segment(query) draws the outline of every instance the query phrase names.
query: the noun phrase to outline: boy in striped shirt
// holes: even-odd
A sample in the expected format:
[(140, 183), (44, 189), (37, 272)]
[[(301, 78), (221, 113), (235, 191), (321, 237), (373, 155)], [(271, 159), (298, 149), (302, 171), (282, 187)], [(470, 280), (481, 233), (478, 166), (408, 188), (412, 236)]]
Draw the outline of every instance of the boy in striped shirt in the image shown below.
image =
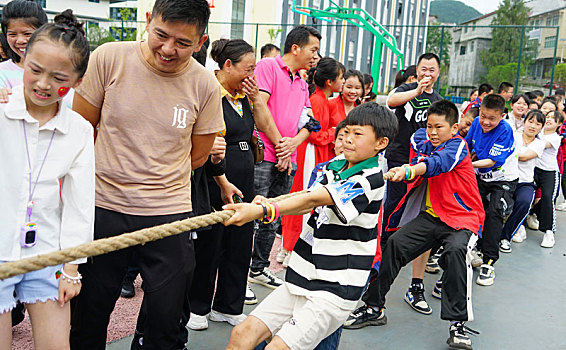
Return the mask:
[(321, 341), (341, 326), (355, 308), (366, 284), (376, 251), (380, 252), (377, 227), (379, 211), (384, 188), (383, 174), (378, 162), (378, 155), (396, 135), (398, 126), (396, 117), (387, 109), (374, 103), (367, 103), (359, 106), (352, 110), (345, 121), (344, 138), (344, 153), (330, 161), (308, 192), (276, 203), (269, 203), (263, 198), (256, 198), (255, 204), (226, 205), (225, 209), (236, 210), (234, 216), (224, 224), (241, 225), (254, 219), (275, 220), (279, 214), (305, 214), (314, 209), (299, 239), (291, 256), (284, 283), (268, 296), (243, 323), (234, 328), (227, 349), (252, 349), (266, 338), (273, 337), (265, 349), (312, 349)]

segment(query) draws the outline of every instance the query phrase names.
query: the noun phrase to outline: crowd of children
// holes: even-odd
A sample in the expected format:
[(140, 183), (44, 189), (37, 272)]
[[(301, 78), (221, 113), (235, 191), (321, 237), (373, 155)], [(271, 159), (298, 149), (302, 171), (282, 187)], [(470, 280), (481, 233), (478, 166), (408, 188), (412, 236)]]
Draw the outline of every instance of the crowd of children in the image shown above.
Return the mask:
[[(440, 73), (440, 59), (433, 53), (422, 54), (416, 63), (399, 72), (385, 107), (376, 104), (372, 76), (346, 67), (333, 58), (319, 56), (321, 33), (303, 24), (288, 32), (283, 50), (272, 44), (263, 46), (259, 63), (252, 46), (240, 39), (213, 40), (210, 53), (213, 63), (207, 62), (209, 4), (204, 0), (157, 0), (147, 19), (147, 40), (102, 45), (91, 54), (82, 26), (68, 9), (49, 23), (42, 7), (33, 1), (13, 0), (2, 9), (2, 44), (8, 60), (0, 64), (1, 111), (0, 142), (3, 146), (0, 188), (7, 197), (0, 204), (3, 245), (0, 251), (0, 264), (221, 209), (236, 211), (226, 223), (105, 255), (48, 268), (0, 281), (0, 349), (11, 348), (11, 326), (21, 315), (24, 304), (31, 317), (35, 344), (58, 349), (105, 349), (109, 317), (119, 296), (133, 296), (132, 281), (140, 271), (145, 292), (131, 349), (184, 349), (188, 340), (186, 328), (205, 330), (209, 320), (234, 325), (228, 349), (337, 349), (341, 331), (388, 323), (384, 310), (387, 293), (402, 267), (412, 262), (412, 279), (404, 299), (417, 313), (432, 314), (424, 294), (424, 271), (443, 274), (434, 286), (433, 295), (442, 300), (441, 318), (450, 322), (448, 344), (452, 348), (473, 349), (465, 322), (474, 319), (471, 300), (473, 268), (479, 267), (478, 286), (493, 285), (499, 253), (512, 253), (512, 244), (528, 239), (524, 225), (543, 232), (542, 248), (553, 248), (556, 238), (556, 210), (566, 209), (566, 203), (556, 206), (566, 158), (563, 89), (546, 98), (540, 90), (516, 95), (512, 84), (502, 81), (496, 93), (490, 84), (481, 84), (460, 109), (433, 90)], [(276, 259), (287, 268), (284, 281), (269, 271), (269, 255), (277, 231), (282, 232), (282, 245)], [(250, 282), (275, 289), (249, 316), (243, 314), (243, 305), (258, 303)], [(303, 190), (307, 191), (277, 203), (269, 198)]]

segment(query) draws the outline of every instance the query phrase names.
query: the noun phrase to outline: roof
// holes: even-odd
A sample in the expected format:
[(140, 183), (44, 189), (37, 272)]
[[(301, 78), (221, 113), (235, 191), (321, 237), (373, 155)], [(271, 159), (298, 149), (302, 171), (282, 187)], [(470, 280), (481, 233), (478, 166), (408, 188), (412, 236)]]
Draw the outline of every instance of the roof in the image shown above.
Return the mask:
[(459, 25), (464, 25), (470, 23), (470, 22), (474, 22), (488, 17), (495, 15), (496, 11), (492, 11), (492, 12), (486, 14), (472, 19), (465, 22), (463, 22)]
[(535, 17), (546, 13), (555, 11), (566, 8), (566, 0), (528, 0), (530, 1), (525, 1), (525, 5), (531, 9), (531, 12), (529, 13), (529, 17)]

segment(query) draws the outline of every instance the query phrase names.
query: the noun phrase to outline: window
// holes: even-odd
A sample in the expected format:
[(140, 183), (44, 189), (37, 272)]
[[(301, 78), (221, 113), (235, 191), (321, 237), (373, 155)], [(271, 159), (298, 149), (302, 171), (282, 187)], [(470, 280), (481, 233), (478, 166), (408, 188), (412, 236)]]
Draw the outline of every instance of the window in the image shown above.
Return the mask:
[(40, 4), (42, 8), (46, 8), (46, 0), (35, 0), (36, 3)]
[(553, 26), (557, 26), (559, 21), (559, 15), (557, 14), (553, 16), (552, 20), (552, 24)]
[(460, 55), (465, 55), (466, 53), (466, 47), (465, 45), (461, 45), (460, 48)]
[(115, 7), (111, 7), (110, 10), (110, 18), (116, 20), (120, 20), (135, 21), (137, 18), (137, 9), (135, 8)]
[(464, 27), (464, 33), (467, 33), (468, 29), (467, 27), (468, 26)]
[(551, 25), (552, 18), (551, 17), (547, 17), (546, 21), (546, 25), (549, 26)]
[(471, 41), (470, 44), (470, 52), (474, 52), (474, 41)]
[(536, 19), (538, 20), (535, 20), (535, 27), (539, 27), (541, 22), (540, 19)]
[(88, 0), (89, 2), (98, 3), (99, 3), (99, 0)]
[(556, 36), (550, 36), (545, 38), (544, 47), (545, 48), (553, 48), (555, 45), (556, 40)]
[(243, 39), (244, 26), (245, 10), (245, 0), (232, 0), (231, 34), (231, 39)]

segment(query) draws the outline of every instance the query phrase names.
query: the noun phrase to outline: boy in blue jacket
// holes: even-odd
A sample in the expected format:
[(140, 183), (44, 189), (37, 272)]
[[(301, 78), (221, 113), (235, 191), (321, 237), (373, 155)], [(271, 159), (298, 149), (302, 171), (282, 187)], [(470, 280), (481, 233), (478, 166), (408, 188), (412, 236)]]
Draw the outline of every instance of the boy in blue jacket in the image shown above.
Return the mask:
[(442, 282), (441, 318), (451, 321), (447, 343), (453, 348), (472, 349), (471, 341), (466, 333), (464, 323), (473, 319), (471, 300), (471, 282), (473, 274), (471, 267), (471, 251), (482, 229), (484, 213), (470, 156), (466, 143), (458, 133), (458, 110), (452, 102), (442, 100), (434, 103), (428, 109), (427, 128), (418, 129), (411, 139), (411, 163), (388, 170), (396, 175), (390, 181), (408, 181), (408, 191), (391, 216), (390, 227), (402, 227), (390, 237), (384, 248), (378, 277), (369, 287), (362, 299), (366, 304), (355, 311), (346, 322), (346, 328), (359, 328), (369, 325), (383, 325), (388, 323), (384, 313), (385, 297), (401, 268), (424, 252), (440, 244), (445, 247), (439, 262), (444, 271)]
[(492, 94), (485, 97), (482, 101), (479, 117), (474, 120), (465, 138), (471, 153), (476, 156), (472, 158), (477, 177), (479, 190), (485, 210), (486, 219), (483, 234), (478, 242), (478, 248), (483, 254), (483, 262), (476, 283), (483, 286), (488, 286), (494, 283), (495, 274), (493, 265), (499, 258), (499, 241), (503, 226), (503, 219), (506, 211), (513, 207), (513, 195), (519, 178), (518, 165), (518, 158), (515, 151), (513, 131), (510, 125), (503, 119), (505, 108), (505, 99), (499, 95)]

